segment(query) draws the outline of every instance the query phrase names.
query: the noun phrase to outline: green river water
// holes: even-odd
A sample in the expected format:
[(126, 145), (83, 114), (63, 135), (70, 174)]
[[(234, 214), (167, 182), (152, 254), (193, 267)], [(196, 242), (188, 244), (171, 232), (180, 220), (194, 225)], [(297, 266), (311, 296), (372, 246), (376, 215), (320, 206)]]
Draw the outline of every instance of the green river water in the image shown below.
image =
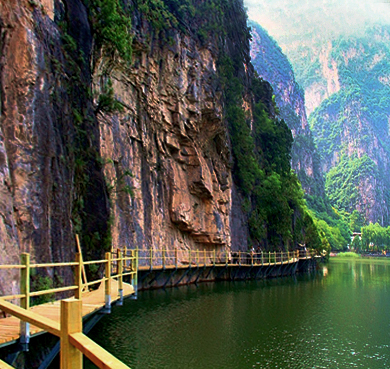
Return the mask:
[[(311, 275), (271, 280), (255, 281), (207, 283), (170, 289), (139, 292), (138, 301), (126, 300), (123, 307), (113, 307), (113, 313), (103, 318), (90, 333), (91, 337), (133, 369), (170, 368), (200, 369), (205, 368), (237, 369), (256, 368), (390, 368), (390, 261), (350, 260), (334, 260)], [(86, 368), (95, 368), (92, 364), (86, 363)]]

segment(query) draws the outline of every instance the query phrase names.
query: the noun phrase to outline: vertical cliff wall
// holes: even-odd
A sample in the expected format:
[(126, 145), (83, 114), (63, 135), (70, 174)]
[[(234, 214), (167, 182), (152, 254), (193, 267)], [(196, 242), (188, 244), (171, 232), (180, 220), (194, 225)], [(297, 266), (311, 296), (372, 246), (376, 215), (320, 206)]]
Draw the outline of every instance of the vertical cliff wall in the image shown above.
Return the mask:
[[(229, 248), (235, 236), (237, 247), (245, 247), (247, 235), (239, 198), (232, 183), (230, 146), (226, 123), (223, 119), (224, 100), (217, 70), (218, 57), (222, 51), (236, 55), (235, 43), (247, 43), (247, 39), (235, 40), (235, 30), (246, 26), (242, 3), (237, 1), (224, 8), (222, 20), (210, 19), (219, 27), (214, 35), (209, 31), (199, 15), (192, 25), (181, 18), (181, 25), (160, 29), (153, 24), (147, 14), (138, 10), (140, 3), (131, 1), (125, 6), (132, 24), (131, 34), (133, 54), (130, 66), (107, 58), (98, 48), (97, 30), (91, 9), (79, 0), (33, 2), (12, 0), (0, 3), (0, 56), (1, 112), (0, 161), (1, 169), (0, 234), (1, 244), (0, 263), (17, 263), (20, 252), (30, 252), (34, 261), (72, 260), (75, 250), (74, 233), (81, 233), (85, 257), (97, 256), (111, 246), (139, 248)], [(4, 292), (15, 292), (17, 276), (2, 274), (0, 284)], [(251, 70), (248, 51), (243, 58), (240, 78), (247, 84)], [(107, 90), (120, 109), (109, 109), (102, 102)], [(229, 32), (221, 32), (226, 21), (234, 25)], [(70, 274), (59, 273), (58, 277), (70, 278)], [(236, 201), (234, 217), (231, 212)]]
[[(292, 248), (305, 236), (304, 228), (309, 219), (303, 208), (300, 187), (290, 168), (291, 133), (286, 125), (276, 118), (271, 85), (255, 77), (249, 54), (249, 33), (242, 1), (207, 0), (152, 2), (148, 0), (126, 1), (108, 0), (104, 2), (73, 0), (39, 2), (12, 0), (0, 4), (1, 62), (0, 66), (1, 108), (0, 164), (1, 168), (0, 234), (3, 249), (0, 262), (17, 262), (19, 252), (30, 252), (34, 262), (72, 260), (75, 252), (74, 235), (80, 233), (84, 259), (99, 258), (103, 252), (118, 247), (183, 249), (247, 250), (250, 244), (269, 249)], [(13, 291), (18, 276), (2, 274), (0, 284), (6, 293)], [(71, 272), (42, 272), (55, 282), (72, 278)]]
[[(72, 172), (67, 164), (69, 157), (66, 146), (70, 139), (69, 97), (65, 90), (64, 77), (58, 79), (58, 74), (53, 73), (56, 67), (62, 67), (64, 63), (58, 28), (48, 16), (44, 4), (35, 7), (27, 2), (15, 0), (0, 3), (0, 57), (1, 113), (0, 121), (1, 137), (1, 207), (0, 234), (1, 244), (0, 263), (18, 263), (20, 252), (31, 252), (33, 260), (45, 261), (54, 260), (69, 260), (73, 252), (71, 213), (72, 205)], [(0, 284), (1, 292), (15, 292), (17, 276), (2, 273)], [(53, 101), (53, 95), (56, 91), (61, 97), (61, 101)]]

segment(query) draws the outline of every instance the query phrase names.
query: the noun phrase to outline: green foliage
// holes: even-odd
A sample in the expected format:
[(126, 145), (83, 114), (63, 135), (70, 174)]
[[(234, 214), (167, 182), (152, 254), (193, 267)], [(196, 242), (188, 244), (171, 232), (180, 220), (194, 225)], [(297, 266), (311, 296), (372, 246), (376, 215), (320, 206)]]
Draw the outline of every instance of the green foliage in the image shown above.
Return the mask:
[(327, 239), (332, 250), (343, 250), (347, 248), (348, 242), (350, 238), (348, 239), (344, 237), (343, 236), (339, 226), (331, 226), (325, 221), (320, 219), (316, 221), (317, 226), (320, 231), (326, 238)]
[(354, 252), (341, 252), (339, 253), (338, 253), (337, 257), (342, 258), (359, 258), (362, 256)]
[(123, 104), (115, 98), (114, 91), (112, 84), (111, 78), (108, 78), (102, 89), (102, 93), (98, 97), (98, 103), (96, 109), (96, 113), (102, 112), (110, 114), (119, 112), (123, 112), (124, 110)]
[(178, 21), (174, 15), (170, 11), (165, 1), (161, 0), (137, 0), (138, 9), (146, 18), (155, 30), (158, 32), (164, 29), (168, 29), (173, 27), (177, 27)]
[(361, 228), (363, 227), (365, 222), (363, 217), (360, 212), (355, 209), (352, 213), (349, 220), (349, 227), (352, 232), (361, 232)]
[(361, 244), (362, 250), (367, 250), (365, 251), (374, 250), (378, 251), (381, 250), (390, 250), (390, 226), (386, 227), (382, 227), (377, 223), (374, 224), (370, 223), (369, 225), (362, 228)]
[(113, 193), (114, 191), (117, 193), (121, 193), (119, 192), (125, 193), (131, 196), (132, 198), (134, 195), (134, 188), (127, 184), (126, 183), (126, 178), (130, 178), (135, 176), (129, 170), (125, 170), (121, 175), (114, 179), (111, 183), (107, 184), (107, 189), (109, 194)]
[(252, 80), (252, 89), (255, 99), (252, 125), (243, 109), (243, 84), (236, 74), (236, 60), (225, 57), (221, 57), (218, 66), (220, 78), (223, 85), (226, 102), (225, 114), (228, 124), (234, 160), (233, 176), (245, 200), (244, 210), (248, 213), (250, 237), (250, 244), (263, 245), (267, 250), (290, 249), (299, 242), (305, 243), (309, 247), (327, 249), (329, 245), (321, 239), (319, 232), (308, 211), (303, 196), (303, 192), (296, 175), (291, 171), (290, 162), (291, 158), (290, 153), (293, 140), (291, 133), (284, 121), (272, 118), (270, 112), (275, 110), (275, 103), (272, 99), (272, 93), (268, 102), (264, 100), (269, 95), (270, 87), (267, 83), (256, 77)]
[(92, 26), (95, 45), (95, 52), (101, 53), (106, 60), (107, 67), (110, 67), (114, 61), (123, 60), (126, 64), (130, 64), (132, 53), (132, 45), (131, 22), (129, 16), (125, 13), (119, 0), (85, 0), (90, 13), (90, 21)]
[[(52, 279), (48, 276), (44, 276), (37, 273), (35, 269), (31, 269), (31, 292), (39, 291), (43, 291), (47, 290), (52, 289), (54, 285)], [(43, 304), (54, 300), (54, 293), (49, 293), (51, 294), (46, 294), (38, 296), (32, 298), (31, 306)]]
[(337, 208), (351, 212), (355, 209), (356, 204), (362, 202), (362, 195), (360, 191), (361, 186), (366, 178), (376, 174), (378, 170), (374, 161), (365, 154), (361, 157), (354, 156), (350, 157), (343, 155), (336, 166), (330, 169), (326, 177), (326, 184), (325, 188), (330, 200)]

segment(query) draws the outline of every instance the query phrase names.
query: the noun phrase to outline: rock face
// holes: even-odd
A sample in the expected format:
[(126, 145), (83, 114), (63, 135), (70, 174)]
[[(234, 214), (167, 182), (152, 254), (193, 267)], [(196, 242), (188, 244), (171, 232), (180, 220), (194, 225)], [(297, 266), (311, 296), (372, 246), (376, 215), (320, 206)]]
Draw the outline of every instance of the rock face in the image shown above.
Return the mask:
[[(99, 116), (102, 143), (101, 148), (102, 158), (111, 163), (105, 166), (106, 179), (113, 183), (122, 176), (125, 170), (130, 170), (132, 175), (123, 177), (123, 181), (133, 188), (133, 197), (121, 190), (121, 183), (117, 183), (111, 194), (113, 221), (113, 245), (146, 248), (217, 248), (230, 246), (231, 173), (228, 166), (230, 152), (227, 140), (227, 133), (222, 120), (222, 95), (216, 88), (216, 55), (206, 46), (202, 47), (192, 39), (177, 32), (174, 36), (174, 45), (161, 47), (153, 43), (150, 51), (142, 48), (134, 55), (134, 62), (129, 75), (113, 74), (113, 84), (117, 97), (125, 106), (124, 112), (116, 117)], [(140, 33), (146, 31), (141, 28)]]
[(259, 76), (270, 83), (273, 88), (275, 96), (275, 100), (280, 112), (280, 118), (285, 121), (292, 132), (294, 139), (292, 150), (292, 167), (296, 172), (306, 194), (323, 198), (325, 197), (325, 190), (323, 176), (320, 166), (319, 158), (313, 140), (311, 131), (309, 127), (306, 114), (304, 93), (302, 89), (296, 81), (292, 67), (290, 63), (278, 45), (259, 24), (249, 20), (252, 35), (251, 48), (251, 56), (254, 67)]
[[(45, 5), (40, 8), (34, 8), (26, 2), (17, 0), (0, 2), (0, 58), (1, 111), (0, 124), (1, 133), (0, 142), (1, 172), (0, 190), (1, 194), (0, 207), (0, 236), (1, 242), (0, 263), (18, 263), (20, 252), (30, 252), (33, 260), (47, 261), (54, 260), (69, 260), (73, 252), (73, 240), (71, 219), (72, 197), (72, 174), (66, 165), (65, 147), (68, 133), (66, 126), (69, 121), (67, 109), (67, 95), (62, 96), (63, 111), (58, 110), (58, 105), (52, 104), (51, 95), (56, 88), (59, 92), (63, 88), (61, 80), (56, 79), (52, 72), (55, 57), (61, 60), (58, 30), (48, 15), (44, 15)], [(0, 293), (16, 293), (18, 275), (1, 272), (0, 281)]]
[[(168, 40), (156, 35), (147, 20), (136, 11), (131, 14), (134, 35), (132, 66), (124, 69), (117, 65), (111, 71), (110, 79), (115, 97), (123, 108), (120, 112), (109, 113), (99, 109), (98, 95), (107, 83), (104, 61), (92, 60), (94, 41), (87, 8), (81, 0), (29, 2), (22, 0), (8, 0), (0, 2), (0, 85), (1, 89), (0, 146), (0, 263), (18, 263), (20, 252), (30, 252), (33, 262), (72, 261), (75, 253), (75, 233), (81, 233), (84, 258), (98, 257), (109, 247), (202, 249), (245, 248), (248, 231), (245, 217), (242, 212), (240, 196), (234, 188), (231, 171), (232, 159), (226, 124), (223, 119), (224, 100), (221, 85), (217, 77), (218, 36), (203, 41), (192, 32), (170, 29)], [(18, 275), (0, 272), (0, 294), (17, 293)], [(253, 70), (249, 63), (249, 52), (244, 51), (241, 77), (244, 81)], [(237, 55), (233, 34), (225, 34), (227, 54)], [(47, 272), (52, 279), (71, 280), (71, 271)], [(233, 11), (227, 15), (239, 30), (247, 26)], [(233, 3), (240, 9), (244, 8), (240, 0)], [(251, 102), (249, 97), (246, 103), (250, 111)], [(232, 214), (232, 202), (236, 208)]]

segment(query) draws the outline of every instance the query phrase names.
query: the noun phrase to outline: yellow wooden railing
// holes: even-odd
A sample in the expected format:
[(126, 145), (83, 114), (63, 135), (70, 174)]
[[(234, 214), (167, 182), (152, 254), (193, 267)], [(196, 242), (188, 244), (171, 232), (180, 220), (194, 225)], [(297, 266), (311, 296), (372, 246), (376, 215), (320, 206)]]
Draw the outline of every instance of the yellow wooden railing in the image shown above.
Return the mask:
[(138, 250), (138, 262), (141, 268), (147, 268), (151, 269), (156, 268), (165, 268), (193, 266), (230, 265), (250, 266), (275, 264), (286, 264), (296, 262), (299, 258), (312, 257), (316, 255), (314, 250), (303, 251), (269, 252), (263, 252), (239, 251), (235, 252), (210, 250), (201, 250), (155, 249), (154, 248)]
[[(100, 368), (114, 369), (129, 368), (82, 333), (82, 300), (83, 290), (104, 282), (105, 298), (105, 308), (110, 310), (111, 302), (111, 283), (115, 278), (118, 282), (118, 291), (119, 299), (123, 300), (123, 278), (129, 276), (135, 292), (137, 288), (137, 271), (138, 263), (137, 250), (119, 250), (115, 253), (105, 253), (105, 259), (84, 262), (80, 253), (76, 254), (76, 262), (30, 264), (30, 255), (26, 253), (22, 254), (20, 264), (14, 265), (0, 265), (0, 270), (11, 269), (20, 270), (20, 294), (0, 296), (0, 309), (5, 312), (21, 319), (20, 332), (20, 342), (26, 345), (29, 341), (29, 325), (31, 324), (57, 336), (61, 338), (61, 369), (77, 369), (82, 368), (82, 362), (81, 355), (84, 354)], [(31, 270), (41, 268), (56, 268), (59, 267), (74, 267), (74, 285), (60, 287), (38, 291), (30, 291)], [(74, 300), (61, 300), (61, 322), (56, 322), (30, 311), (30, 302), (31, 298), (44, 295), (74, 291)], [(85, 276), (83, 282), (83, 272), (85, 264), (98, 266), (104, 264), (105, 271), (103, 278), (87, 282)], [(18, 306), (6, 300), (21, 300)], [(10, 367), (0, 360), (0, 369)]]
[[(28, 323), (38, 327), (60, 338), (60, 369), (81, 369), (83, 365), (82, 358), (83, 354), (93, 362), (98, 368), (105, 369), (128, 369), (130, 368), (98, 345), (88, 337), (82, 333), (82, 300), (74, 299), (61, 300), (61, 313), (60, 322), (57, 322), (15, 305), (0, 298), (0, 308), (4, 311)], [(0, 362), (0, 368), (9, 368), (7, 364)]]

